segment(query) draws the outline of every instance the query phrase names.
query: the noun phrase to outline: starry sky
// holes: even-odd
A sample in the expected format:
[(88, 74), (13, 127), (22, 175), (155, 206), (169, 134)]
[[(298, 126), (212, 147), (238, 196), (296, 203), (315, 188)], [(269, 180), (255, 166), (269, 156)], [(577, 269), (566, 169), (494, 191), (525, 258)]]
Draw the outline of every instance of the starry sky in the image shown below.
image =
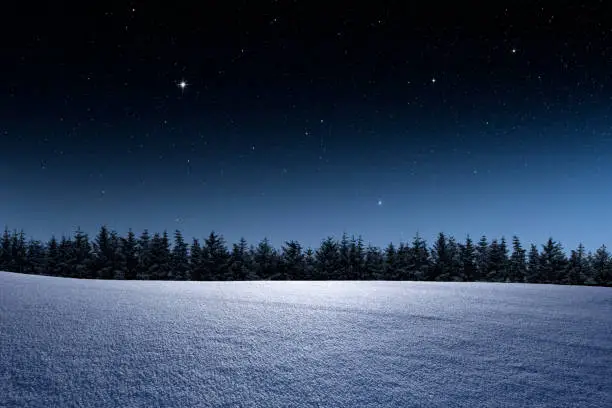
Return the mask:
[(278, 1), (176, 2), (160, 4), (145, 1), (14, 4), (4, 7), (0, 29), (0, 67), (0, 222), (39, 239), (70, 233), (78, 226), (93, 235), (103, 223), (121, 233), (181, 229), (187, 238), (204, 236), (215, 229), (233, 243), (243, 236), (253, 245), (266, 236), (277, 247), (290, 238), (315, 248), (326, 235), (359, 234), (376, 246), (410, 240), (417, 232), (430, 243), (441, 230), (463, 241), (466, 235), (496, 237), (518, 235), (524, 243), (543, 243), (550, 235), (572, 249), (581, 241), (590, 249), (612, 244), (612, 13), (606, 2), (477, 2), (453, 5), (424, 2), (328, 2), (324, 8), (319, 1)]

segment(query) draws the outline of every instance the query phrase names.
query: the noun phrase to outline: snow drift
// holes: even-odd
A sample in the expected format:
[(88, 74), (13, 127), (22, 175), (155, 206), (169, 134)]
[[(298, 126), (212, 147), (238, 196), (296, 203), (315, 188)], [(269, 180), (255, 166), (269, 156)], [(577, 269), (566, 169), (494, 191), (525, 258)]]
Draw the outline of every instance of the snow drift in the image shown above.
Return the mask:
[(14, 407), (372, 407), (612, 407), (612, 288), (539, 285), (476, 283), (360, 282), (191, 282), (91, 281), (0, 273), (0, 407)]

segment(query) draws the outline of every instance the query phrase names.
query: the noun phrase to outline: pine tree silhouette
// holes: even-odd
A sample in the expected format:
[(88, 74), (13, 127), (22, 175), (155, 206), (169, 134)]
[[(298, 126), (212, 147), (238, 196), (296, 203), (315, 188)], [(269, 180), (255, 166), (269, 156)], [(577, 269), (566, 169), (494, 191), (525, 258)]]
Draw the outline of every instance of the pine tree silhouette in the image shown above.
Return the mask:
[(137, 278), (139, 261), (138, 246), (138, 242), (133, 231), (130, 229), (127, 234), (127, 237), (121, 239), (121, 249), (122, 257), (125, 263), (125, 270), (124, 277), (128, 280), (132, 280)]
[(190, 276), (190, 269), (188, 253), (188, 246), (185, 242), (183, 238), (182, 234), (180, 230), (176, 230), (174, 240), (174, 246), (172, 250), (171, 265), (171, 269), (174, 273), (177, 280), (188, 280)]
[(344, 232), (339, 242), (332, 237), (325, 238), (317, 249), (304, 249), (298, 241), (286, 241), (279, 252), (264, 238), (256, 247), (250, 246), (244, 238), (233, 244), (230, 254), (223, 237), (213, 231), (205, 240), (203, 247), (195, 237), (191, 246), (186, 244), (180, 230), (175, 230), (173, 246), (166, 231), (150, 236), (146, 229), (137, 240), (131, 229), (124, 238), (104, 225), (91, 243), (86, 233), (77, 227), (73, 237), (63, 235), (59, 243), (55, 236), (45, 243), (31, 239), (27, 241), (23, 231), (11, 230), (6, 225), (0, 240), (0, 268), (7, 271), (77, 278), (185, 280), (249, 280), (262, 279), (295, 280), (371, 280), (375, 279), (402, 280), (475, 281), (516, 282), (612, 286), (612, 256), (604, 245), (593, 253), (587, 252), (582, 244), (567, 257), (560, 243), (549, 238), (540, 251), (532, 243), (528, 252), (523, 248), (518, 237), (513, 235), (511, 256), (504, 237), (488, 242), (486, 237), (482, 236), (476, 247), (468, 234), (463, 245), (450, 236), (440, 233), (430, 249), (417, 232), (411, 246), (401, 241), (398, 247), (391, 243), (382, 250), (371, 244), (365, 247), (361, 236), (349, 238)]
[(518, 237), (513, 235), (512, 247), (513, 245), (512, 253), (510, 258), (509, 271), (509, 278), (510, 282), (524, 282), (526, 278), (527, 271), (526, 252), (523, 248)]
[(531, 244), (530, 249), (528, 255), (528, 265), (526, 277), (526, 281), (530, 283), (534, 283), (541, 282), (540, 255), (538, 250), (535, 244)]
[(474, 245), (472, 240), (469, 234), (466, 238), (465, 244), (461, 246), (460, 250), (461, 256), (461, 273), (460, 277), (465, 281), (471, 281), (475, 279), (477, 272), (476, 259), (476, 255)]

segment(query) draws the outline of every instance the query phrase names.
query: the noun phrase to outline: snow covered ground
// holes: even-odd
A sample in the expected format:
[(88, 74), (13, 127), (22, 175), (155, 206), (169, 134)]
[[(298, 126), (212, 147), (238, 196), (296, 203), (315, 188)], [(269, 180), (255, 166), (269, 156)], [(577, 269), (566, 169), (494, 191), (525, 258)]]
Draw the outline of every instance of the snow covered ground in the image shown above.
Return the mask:
[(612, 407), (612, 289), (539, 285), (476, 283), (353, 282), (153, 282), (90, 281), (0, 273), (0, 407), (464, 407)]

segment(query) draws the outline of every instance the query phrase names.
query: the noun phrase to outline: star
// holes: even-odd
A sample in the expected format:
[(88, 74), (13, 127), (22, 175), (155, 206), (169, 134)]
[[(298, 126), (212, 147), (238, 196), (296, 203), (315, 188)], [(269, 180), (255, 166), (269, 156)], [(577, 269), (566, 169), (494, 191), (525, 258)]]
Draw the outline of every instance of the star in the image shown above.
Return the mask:
[(179, 88), (181, 88), (182, 91), (186, 90), (185, 89), (188, 85), (186, 81), (184, 80), (182, 80), (177, 84)]
[(431, 81), (432, 83), (436, 83), (436, 78), (432, 78)]
[(379, 199), (377, 203), (378, 206), (382, 206), (383, 203), (382, 200)]

